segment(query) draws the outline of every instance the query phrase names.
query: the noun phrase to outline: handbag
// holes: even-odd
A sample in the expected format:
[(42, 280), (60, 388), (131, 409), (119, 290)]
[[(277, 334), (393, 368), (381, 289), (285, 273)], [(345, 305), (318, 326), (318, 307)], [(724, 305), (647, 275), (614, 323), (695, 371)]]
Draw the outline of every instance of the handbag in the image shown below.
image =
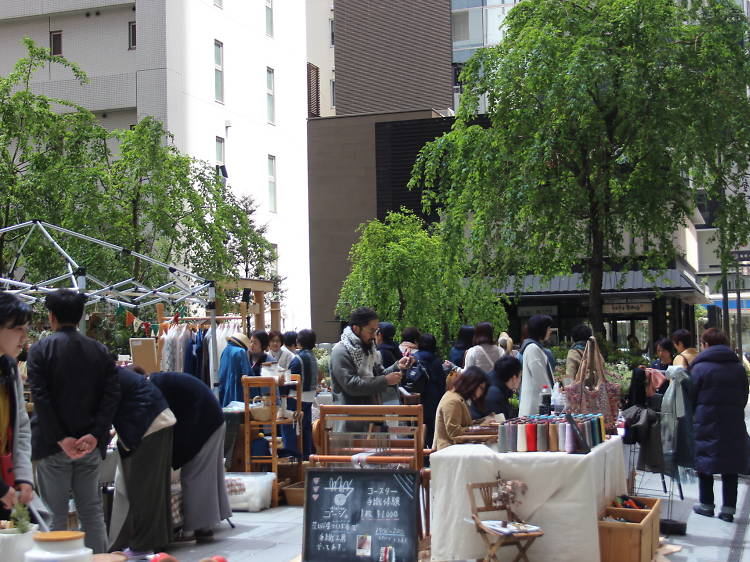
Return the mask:
[(592, 336), (588, 340), (574, 383), (565, 389), (565, 393), (567, 401), (567, 412), (579, 414), (603, 414), (606, 432), (610, 434), (616, 434), (616, 423), (619, 411), (620, 385), (607, 381), (603, 358), (599, 350), (596, 339)]
[(248, 406), (248, 411), (251, 418), (255, 421), (266, 422), (271, 420), (271, 408), (266, 399), (260, 396), (255, 396), (252, 401)]

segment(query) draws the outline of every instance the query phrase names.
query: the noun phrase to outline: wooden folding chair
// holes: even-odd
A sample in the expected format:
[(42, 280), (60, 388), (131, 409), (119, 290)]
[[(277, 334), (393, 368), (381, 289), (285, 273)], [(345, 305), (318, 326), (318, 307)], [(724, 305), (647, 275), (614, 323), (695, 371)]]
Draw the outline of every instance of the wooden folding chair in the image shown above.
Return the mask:
[[(499, 492), (498, 481), (493, 482), (473, 483), (466, 484), (470, 500), (472, 516), (477, 531), (483, 539), (487, 549), (486, 561), (499, 561), (498, 550), (504, 546), (516, 546), (519, 552), (512, 562), (518, 562), (522, 560), (529, 561), (526, 552), (536, 539), (544, 534), (542, 531), (505, 535), (485, 525), (479, 517), (479, 513), (503, 511), (507, 512), (508, 521), (517, 522), (523, 522), (514, 514), (510, 505), (495, 506), (493, 500), (493, 493)], [(475, 490), (479, 493), (481, 505), (477, 505)]]

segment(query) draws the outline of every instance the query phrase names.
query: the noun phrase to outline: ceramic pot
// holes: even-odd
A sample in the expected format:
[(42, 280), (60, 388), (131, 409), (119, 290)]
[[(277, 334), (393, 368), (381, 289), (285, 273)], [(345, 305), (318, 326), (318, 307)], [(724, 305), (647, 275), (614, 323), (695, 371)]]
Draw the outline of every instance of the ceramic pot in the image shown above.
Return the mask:
[(33, 549), (25, 553), (25, 562), (92, 562), (92, 549), (85, 547), (84, 542), (84, 533), (79, 531), (54, 531), (36, 533), (33, 538), (35, 544)]

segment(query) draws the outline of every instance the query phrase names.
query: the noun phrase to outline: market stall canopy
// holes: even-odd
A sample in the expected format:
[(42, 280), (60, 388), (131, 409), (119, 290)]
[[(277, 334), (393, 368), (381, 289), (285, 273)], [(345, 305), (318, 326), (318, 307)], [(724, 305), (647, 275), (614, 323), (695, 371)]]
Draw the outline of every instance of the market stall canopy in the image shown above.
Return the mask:
[[(214, 282), (181, 268), (163, 262), (120, 246), (38, 220), (35, 220), (0, 229), (0, 235), (13, 231), (28, 230), (9, 270), (14, 271), (29, 241), (34, 233), (40, 233), (47, 242), (65, 261), (67, 272), (52, 278), (29, 282), (0, 277), (0, 287), (30, 302), (34, 302), (48, 293), (60, 288), (62, 283), (68, 283), (71, 289), (87, 293), (87, 306), (100, 302), (104, 302), (129, 308), (143, 307), (160, 303), (179, 304), (185, 302), (192, 302), (207, 306), (214, 298)], [(168, 275), (169, 281), (157, 287), (148, 287), (131, 277), (118, 280), (102, 280), (88, 272), (68, 253), (52, 234), (72, 237), (113, 250), (116, 255), (132, 256), (163, 270)]]

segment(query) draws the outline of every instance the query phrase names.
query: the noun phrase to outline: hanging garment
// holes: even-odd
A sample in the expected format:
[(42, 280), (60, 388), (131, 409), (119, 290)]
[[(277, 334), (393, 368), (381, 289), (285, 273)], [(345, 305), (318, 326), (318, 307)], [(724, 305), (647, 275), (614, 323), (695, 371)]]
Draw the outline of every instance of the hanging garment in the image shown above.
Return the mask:
[(222, 407), (226, 406), (233, 401), (244, 401), (241, 379), (242, 375), (252, 375), (252, 370), (248, 355), (246, 348), (231, 340), (227, 345), (222, 354), (219, 372), (219, 401)]
[(664, 460), (661, 437), (660, 415), (653, 409), (635, 405), (622, 412), (626, 425), (626, 436), (625, 443), (638, 443), (640, 447), (637, 469), (655, 472), (664, 472)]

